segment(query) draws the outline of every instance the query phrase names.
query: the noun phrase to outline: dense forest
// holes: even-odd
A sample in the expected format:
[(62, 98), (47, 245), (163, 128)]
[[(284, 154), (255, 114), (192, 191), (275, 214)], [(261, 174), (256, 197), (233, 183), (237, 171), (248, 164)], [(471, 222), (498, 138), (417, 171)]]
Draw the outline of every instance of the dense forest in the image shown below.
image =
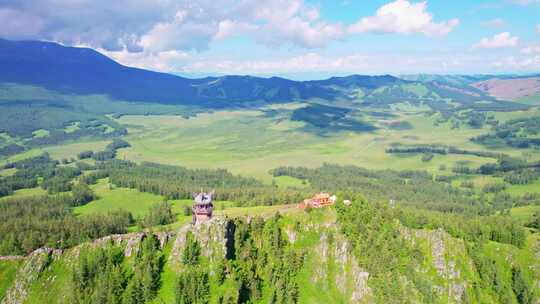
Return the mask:
[(133, 225), (133, 217), (127, 212), (118, 210), (107, 214), (82, 217), (76, 217), (71, 210), (72, 206), (80, 203), (74, 195), (68, 194), (52, 196), (42, 196), (18, 198), (11, 198), (0, 201), (0, 255), (24, 255), (40, 247), (67, 248), (79, 243), (112, 234), (121, 233), (126, 233), (129, 226)]
[(540, 121), (539, 117), (530, 117), (528, 118), (523, 118), (510, 120), (504, 123), (495, 125), (490, 133), (479, 136), (472, 139), (475, 142), (491, 147), (502, 147), (507, 146), (520, 149), (534, 147), (540, 147)]
[[(513, 231), (516, 224), (508, 219), (508, 223), (497, 227), (496, 223), (506, 223), (506, 219), (482, 217), (480, 222), (484, 229), (480, 229), (476, 223), (464, 220), (471, 215), (492, 215), (514, 206), (538, 203), (540, 197), (530, 194), (519, 197), (510, 197), (504, 190), (504, 184), (486, 184), (480, 193), (452, 186), (444, 180), (422, 171), (368, 170), (353, 166), (325, 165), (316, 169), (297, 167), (281, 167), (272, 171), (274, 176), (292, 176), (305, 182), (306, 186), (301, 188), (280, 187), (263, 183), (254, 179), (234, 175), (226, 170), (196, 169), (147, 163), (136, 164), (128, 161), (97, 157), (106, 153), (114, 156), (116, 149), (128, 146), (127, 141), (115, 140), (101, 153), (80, 153), (79, 158), (93, 158), (98, 161), (95, 166), (80, 162), (66, 165), (51, 159), (47, 154), (9, 164), (5, 167), (18, 169), (14, 175), (0, 178), (1, 195), (8, 195), (18, 189), (40, 187), (47, 190), (50, 196), (11, 198), (1, 201), (0, 254), (22, 254), (42, 246), (65, 248), (83, 241), (113, 233), (125, 232), (129, 226), (150, 227), (174, 222), (174, 215), (168, 203), (159, 204), (136, 223), (130, 213), (120, 212), (101, 217), (75, 217), (70, 208), (88, 203), (96, 197), (88, 185), (95, 184), (99, 179), (108, 178), (111, 183), (119, 187), (131, 188), (164, 196), (165, 200), (174, 199), (192, 199), (193, 192), (203, 189), (214, 189), (218, 201), (234, 201), (237, 206), (248, 206), (286, 204), (295, 204), (319, 191), (342, 192), (356, 195), (360, 194), (374, 202), (391, 202), (404, 208), (414, 208), (454, 214), (446, 217), (428, 215), (414, 221), (429, 223), (434, 227), (441, 227), (461, 238), (485, 238), (519, 245), (522, 241), (510, 241), (496, 228), (505, 227), (505, 231)], [(534, 180), (538, 175), (538, 169), (520, 169), (504, 172), (504, 178), (510, 183), (525, 183)], [(522, 166), (509, 161), (501, 160), (496, 167), (509, 169)]]
[[(465, 303), (482, 302), (478, 295), (485, 293), (492, 293), (494, 302), (505, 303), (534, 303), (535, 293), (535, 281), (533, 272), (515, 262), (511, 270), (511, 283), (504, 282), (493, 258), (484, 253), (483, 246), (490, 240), (512, 244), (519, 247), (524, 245), (527, 232), (518, 224), (502, 217), (475, 218), (456, 216), (434, 216), (434, 213), (415, 212), (415, 210), (403, 211), (384, 204), (371, 204), (360, 197), (352, 198), (355, 203), (348, 207), (338, 203), (336, 207), (341, 230), (355, 246), (355, 250), (361, 266), (369, 271), (371, 277), (371, 285), (376, 291), (378, 303), (401, 303), (400, 298), (407, 294), (411, 287), (404, 284), (401, 278), (408, 277), (409, 282), (421, 293), (425, 303), (437, 302), (437, 295), (430, 282), (426, 281), (417, 270), (426, 258), (417, 248), (403, 238), (397, 236), (402, 234), (400, 226), (395, 224), (396, 220), (407, 227), (436, 229), (441, 227), (455, 236), (466, 240), (466, 251), (471, 257), (475, 266), (476, 275), (480, 276), (480, 283), (472, 285), (473, 292), (463, 294), (460, 300)], [(437, 221), (443, 225), (439, 227)]]
[[(211, 263), (203, 253), (201, 245), (191, 232), (178, 237), (185, 238), (184, 245), (179, 257), (180, 269), (176, 274), (174, 287), (175, 302), (179, 304), (216, 302), (217, 303), (257, 303), (265, 298), (272, 303), (298, 303), (299, 288), (296, 277), (303, 265), (304, 251), (293, 248), (280, 227), (280, 217), (276, 216), (266, 221), (261, 218), (256, 218), (249, 222), (238, 218), (228, 224), (229, 246), (225, 254)], [(157, 238), (152, 235), (147, 235), (136, 249), (136, 256), (127, 260), (121, 247), (110, 243), (95, 249), (83, 247), (73, 267), (71, 282), (73, 286), (70, 298), (73, 303), (118, 303), (127, 304), (150, 303), (155, 299), (163, 281), (162, 272), (164, 261), (163, 251)]]

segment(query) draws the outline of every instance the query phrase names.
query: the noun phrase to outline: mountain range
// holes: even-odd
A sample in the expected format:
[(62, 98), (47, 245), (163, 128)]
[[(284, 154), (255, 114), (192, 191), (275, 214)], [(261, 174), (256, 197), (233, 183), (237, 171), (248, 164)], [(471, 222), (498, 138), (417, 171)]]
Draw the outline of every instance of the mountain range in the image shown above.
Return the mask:
[[(270, 103), (297, 100), (322, 100), (326, 101), (345, 100), (352, 101), (361, 99), (369, 103), (378, 102), (388, 103), (400, 99), (415, 101), (419, 98), (433, 99), (435, 95), (444, 98), (450, 98), (458, 102), (472, 99), (476, 101), (493, 99), (484, 91), (482, 86), (474, 87), (473, 83), (490, 79), (490, 76), (423, 76), (398, 78), (390, 75), (374, 76), (353, 75), (344, 77), (334, 77), (324, 80), (296, 81), (278, 77), (267, 78), (248, 76), (229, 76), (192, 79), (174, 75), (125, 66), (90, 48), (69, 47), (50, 42), (34, 41), (12, 41), (0, 39), (0, 64), (3, 68), (0, 74), (0, 82), (24, 84), (42, 87), (62, 93), (75, 94), (104, 94), (118, 100), (152, 102), (168, 104), (182, 104), (218, 108), (242, 105), (258, 102)], [(421, 94), (402, 86), (421, 84), (428, 92)]]

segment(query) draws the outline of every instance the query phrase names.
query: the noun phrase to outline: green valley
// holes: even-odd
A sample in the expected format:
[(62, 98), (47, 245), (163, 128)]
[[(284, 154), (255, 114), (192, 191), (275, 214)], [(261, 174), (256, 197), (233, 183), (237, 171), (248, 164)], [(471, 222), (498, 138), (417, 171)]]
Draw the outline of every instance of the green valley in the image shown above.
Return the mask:
[[(0, 40), (0, 98), (0, 304), (67, 303), (154, 304), (261, 303), (480, 303), (536, 304), (540, 301), (540, 102), (537, 75), (353, 75), (314, 80), (291, 80), (279, 77), (227, 76), (192, 78), (124, 66), (93, 49), (66, 46), (53, 42)], [(173, 51), (152, 53), (153, 59), (191, 56)], [(219, 23), (225, 33), (228, 26), (245, 26), (244, 23)], [(193, 17), (176, 12), (175, 23)], [(127, 43), (122, 53), (133, 55)], [(428, 4), (422, 2), (410, 7), (421, 8)]]

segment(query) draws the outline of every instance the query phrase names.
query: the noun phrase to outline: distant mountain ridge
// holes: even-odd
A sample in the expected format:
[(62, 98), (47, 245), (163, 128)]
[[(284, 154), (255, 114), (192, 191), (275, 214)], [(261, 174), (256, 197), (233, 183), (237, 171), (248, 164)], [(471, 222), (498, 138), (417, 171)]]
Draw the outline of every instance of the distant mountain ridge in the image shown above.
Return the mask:
[(478, 102), (493, 101), (501, 97), (473, 84), (495, 78), (524, 80), (516, 76), (462, 75), (411, 75), (399, 77), (388, 75), (373, 76), (363, 75), (353, 75), (342, 77), (333, 77), (322, 80), (296, 81), (278, 77), (228, 76), (192, 79), (170, 74), (129, 67), (122, 65), (93, 49), (63, 46), (57, 43), (36, 41), (12, 41), (0, 39), (0, 83), (14, 83), (37, 86), (62, 93), (82, 95), (94, 94), (107, 95), (116, 100), (195, 106), (203, 108), (226, 108), (295, 101), (320, 101), (332, 103), (336, 101), (344, 101), (352, 106), (359, 103), (366, 105), (387, 107), (392, 104), (407, 103), (418, 105), (426, 105), (437, 110), (447, 110), (452, 108), (451, 102), (468, 107)]
[(334, 77), (326, 80), (310, 81), (297, 81), (276, 77), (266, 78), (247, 76), (228, 76), (191, 79), (173, 75), (124, 66), (92, 49), (86, 48), (67, 47), (56, 43), (36, 41), (9, 41), (0, 39), (0, 64), (3, 68), (0, 72), (0, 82), (10, 82), (40, 86), (64, 93), (89, 94), (107, 94), (116, 99), (174, 104), (188, 104), (220, 106), (220, 102), (224, 105), (257, 101), (276, 102), (317, 98), (327, 100), (346, 97), (336, 86), (345, 88), (356, 87), (375, 88), (379, 86), (404, 82), (404, 80), (389, 75), (381, 76), (364, 76), (356, 75), (345, 77)]

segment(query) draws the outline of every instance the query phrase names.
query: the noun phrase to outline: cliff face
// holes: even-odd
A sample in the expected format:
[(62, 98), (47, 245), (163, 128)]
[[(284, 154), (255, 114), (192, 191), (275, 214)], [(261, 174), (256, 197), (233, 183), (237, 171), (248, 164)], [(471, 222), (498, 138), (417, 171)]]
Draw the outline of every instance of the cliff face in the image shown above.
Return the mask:
[[(354, 247), (342, 234), (330, 215), (322, 219), (305, 214), (305, 218), (282, 218), (276, 231), (280, 231), (286, 251), (302, 252), (301, 266), (294, 277), (298, 291), (297, 300), (301, 303), (378, 303), (378, 290), (371, 287), (370, 274), (360, 264), (357, 257), (363, 253), (355, 251)], [(416, 230), (402, 227), (399, 237), (424, 254), (423, 260), (417, 267), (415, 274), (403, 276), (400, 280), (405, 292), (402, 296), (404, 302), (423, 303), (453, 303), (496, 302), (489, 291), (472, 297), (474, 285), (481, 282), (472, 259), (468, 254), (463, 240), (453, 238), (443, 231)], [(1, 295), (1, 304), (22, 303), (70, 303), (68, 295), (72, 286), (73, 269), (82, 248), (92, 251), (110, 244), (122, 248), (128, 267), (141, 248), (141, 242), (151, 233), (134, 233), (123, 235), (114, 235), (64, 251), (45, 249), (35, 251), (19, 263), (17, 274), (10, 282), (2, 282), (10, 287)], [(174, 292), (176, 277), (183, 270), (182, 256), (185, 250), (187, 235), (192, 235), (201, 248), (202, 265), (209, 270), (211, 295), (210, 302), (218, 302), (218, 296), (214, 294), (221, 291), (227, 283), (220, 287), (214, 278), (223, 262), (233, 258), (240, 259), (241, 236), (237, 222), (229, 219), (217, 218), (197, 226), (187, 225), (173, 232), (154, 233), (164, 258), (160, 287), (156, 300), (160, 303), (174, 303)], [(499, 254), (504, 256), (501, 266), (503, 270), (518, 262), (517, 256), (527, 254), (513, 249), (498, 248)], [(273, 284), (269, 279), (262, 277), (262, 293), (257, 302), (266, 303), (270, 297), (265, 287)], [(253, 248), (263, 248), (266, 240), (262, 238), (253, 238)], [(424, 282), (429, 292), (419, 289), (419, 280)], [(264, 257), (266, 262), (272, 261), (272, 257)], [(537, 240), (532, 240), (534, 246), (538, 246)], [(530, 267), (540, 267), (537, 259), (536, 264)], [(266, 265), (254, 265), (256, 269)], [(225, 272), (227, 277), (232, 274)]]

